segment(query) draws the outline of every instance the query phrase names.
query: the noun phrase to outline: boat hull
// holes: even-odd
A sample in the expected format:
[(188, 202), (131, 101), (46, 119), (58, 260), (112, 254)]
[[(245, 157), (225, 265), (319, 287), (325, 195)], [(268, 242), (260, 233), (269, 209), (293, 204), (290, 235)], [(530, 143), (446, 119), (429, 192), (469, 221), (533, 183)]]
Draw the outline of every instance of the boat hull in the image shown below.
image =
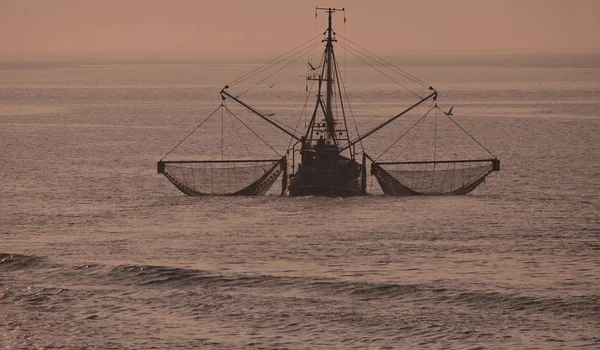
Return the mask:
[(365, 195), (364, 191), (361, 188), (361, 178), (348, 179), (349, 172), (325, 170), (319, 171), (321, 169), (305, 169), (300, 170), (294, 175), (290, 177), (290, 183), (287, 190), (287, 194), (291, 196), (324, 196), (343, 197)]
[(364, 195), (364, 193), (353, 189), (336, 187), (326, 186), (304, 186), (301, 185), (297, 186), (290, 186), (288, 189), (288, 196), (316, 196), (339, 197), (344, 197), (357, 196)]

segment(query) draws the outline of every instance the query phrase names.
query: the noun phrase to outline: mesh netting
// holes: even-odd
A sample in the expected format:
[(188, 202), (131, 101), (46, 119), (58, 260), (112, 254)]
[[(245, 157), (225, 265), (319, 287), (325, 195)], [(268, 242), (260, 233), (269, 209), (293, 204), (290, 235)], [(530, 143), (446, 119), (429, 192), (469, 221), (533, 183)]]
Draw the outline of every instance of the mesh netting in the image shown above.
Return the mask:
[(392, 195), (429, 195), (462, 194), (469, 193), (484, 181), (485, 177), (493, 171), (499, 170), (499, 162), (495, 159), (476, 161), (452, 161), (422, 162), (372, 163), (372, 173), (377, 179), (384, 193)]
[(285, 157), (279, 160), (250, 161), (172, 161), (158, 162), (158, 172), (163, 174), (182, 192), (189, 195), (264, 195), (270, 188), (286, 167)]

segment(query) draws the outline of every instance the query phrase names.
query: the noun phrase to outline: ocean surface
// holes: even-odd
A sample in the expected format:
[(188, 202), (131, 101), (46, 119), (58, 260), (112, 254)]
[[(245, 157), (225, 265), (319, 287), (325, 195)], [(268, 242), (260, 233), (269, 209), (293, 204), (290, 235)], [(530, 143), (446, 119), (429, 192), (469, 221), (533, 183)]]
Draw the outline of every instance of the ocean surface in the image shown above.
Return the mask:
[[(358, 198), (280, 197), (277, 183), (265, 197), (186, 197), (156, 170), (156, 163), (221, 104), (219, 89), (259, 65), (254, 60), (150, 59), (0, 59), (0, 349), (533, 349), (576, 348), (600, 349), (600, 61), (600, 57), (552, 56), (390, 58), (438, 90), (440, 109), (454, 108), (454, 118), (502, 162), (502, 169), (469, 195), (407, 198), (382, 195), (376, 181), (369, 180), (369, 196)], [(361, 133), (405, 108), (416, 99), (394, 83), (340, 57), (353, 115)], [(303, 105), (308, 82), (294, 73), (249, 92), (248, 98), (286, 124), (304, 126)], [(229, 117), (217, 114), (213, 124), (164, 159), (218, 158), (227, 152), (241, 158), (243, 149), (235, 137), (225, 138)], [(378, 155), (423, 114), (423, 108), (389, 126), (363, 145), (370, 155)], [(290, 139), (227, 102), (228, 107), (254, 128), (282, 154)], [(424, 148), (418, 147), (405, 157), (425, 158)], [(304, 62), (297, 68), (306, 73)]]

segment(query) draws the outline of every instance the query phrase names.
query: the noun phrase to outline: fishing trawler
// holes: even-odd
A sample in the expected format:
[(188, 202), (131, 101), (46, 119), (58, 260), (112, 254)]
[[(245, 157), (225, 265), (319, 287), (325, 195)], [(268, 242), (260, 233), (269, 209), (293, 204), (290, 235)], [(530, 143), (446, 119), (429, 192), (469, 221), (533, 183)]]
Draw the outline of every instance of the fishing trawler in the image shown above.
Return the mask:
[[(255, 135), (265, 141), (230, 109), (225, 102), (230, 101), (272, 126), (290, 138), (289, 147), (279, 159), (254, 158), (246, 159), (225, 159), (222, 153), (220, 159), (188, 160), (164, 160), (173, 150), (157, 163), (158, 172), (164, 175), (183, 193), (194, 196), (205, 195), (265, 195), (281, 175), (281, 194), (292, 196), (332, 196), (341, 197), (367, 195), (367, 171), (370, 162), (370, 175), (375, 176), (383, 194), (400, 196), (462, 194), (469, 193), (485, 180), (490, 173), (500, 170), (500, 160), (473, 138), (479, 145), (489, 153), (490, 157), (471, 159), (435, 159), (422, 160), (379, 162), (381, 155), (372, 158), (362, 147), (362, 141), (370, 137), (386, 126), (428, 101), (432, 103), (426, 114), (410, 127), (409, 131), (420, 124), (431, 112), (449, 119), (462, 130), (466, 132), (452, 117), (452, 109), (445, 113), (437, 104), (438, 93), (435, 89), (376, 55), (364, 50), (352, 49), (349, 38), (341, 45), (361, 54), (356, 56), (362, 60), (366, 57), (424, 87), (427, 92), (425, 96), (413, 93), (418, 99), (408, 107), (362, 134), (357, 128), (353, 135), (348, 128), (347, 111), (349, 104), (344, 84), (336, 58), (334, 47), (338, 42), (332, 23), (333, 15), (337, 12), (345, 12), (344, 8), (318, 8), (314, 11), (324, 11), (327, 15), (327, 29), (315, 39), (324, 47), (318, 64), (308, 63), (309, 67), (306, 79), (306, 102), (313, 95), (314, 105), (307, 127), (303, 130), (291, 127), (243, 99), (243, 95), (293, 63), (316, 45), (310, 41), (305, 43), (225, 86), (220, 92), (222, 101), (219, 107), (193, 131), (195, 131), (220, 110), (222, 117), (226, 111), (232, 121), (249, 129)], [(268, 75), (239, 93), (231, 92), (233, 87), (260, 74)], [(357, 153), (357, 146), (363, 149)], [(274, 67), (275, 72), (268, 71)]]

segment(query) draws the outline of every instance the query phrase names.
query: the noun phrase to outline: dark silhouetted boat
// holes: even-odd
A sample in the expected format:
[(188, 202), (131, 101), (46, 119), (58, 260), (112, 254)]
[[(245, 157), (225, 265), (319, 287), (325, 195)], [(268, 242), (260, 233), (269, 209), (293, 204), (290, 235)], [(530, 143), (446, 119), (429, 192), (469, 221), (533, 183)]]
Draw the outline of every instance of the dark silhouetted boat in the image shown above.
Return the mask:
[[(432, 101), (432, 106), (424, 117), (432, 111), (446, 117), (466, 133), (452, 118), (452, 109), (445, 113), (437, 105), (438, 92), (417, 78), (403, 71), (381, 58), (356, 45), (360, 49), (352, 49), (362, 55), (357, 57), (364, 61), (368, 58), (422, 86), (428, 91), (426, 96), (420, 97), (412, 105), (364, 133), (350, 134), (346, 117), (346, 107), (347, 96), (335, 56), (336, 34), (332, 27), (333, 14), (346, 9), (326, 8), (316, 8), (316, 11), (325, 11), (328, 15), (328, 25), (326, 30), (318, 39), (324, 50), (318, 65), (310, 63), (306, 79), (307, 102), (313, 87), (316, 83), (316, 99), (309, 122), (303, 133), (286, 125), (243, 100), (240, 96), (291, 64), (314, 46), (308, 42), (301, 45), (263, 66), (247, 74), (221, 90), (222, 104), (209, 118), (219, 110), (225, 110), (246, 127), (249, 126), (241, 120), (224, 104), (229, 99), (291, 137), (290, 147), (280, 159), (224, 159), (223, 154), (219, 160), (163, 160), (158, 161), (158, 172), (163, 174), (182, 192), (188, 195), (264, 195), (281, 175), (281, 194), (293, 196), (354, 196), (367, 194), (367, 169), (370, 162), (371, 173), (377, 180), (383, 193), (391, 195), (431, 195), (464, 194), (474, 190), (492, 171), (499, 171), (500, 161), (478, 142), (491, 156), (485, 158), (379, 162), (378, 157), (372, 158), (363, 150), (357, 154), (356, 147), (362, 148), (362, 142), (384, 127), (427, 101)], [(280, 68), (238, 95), (229, 91), (231, 87), (267, 71), (274, 66)], [(352, 42), (345, 39), (344, 47), (350, 49)], [(276, 84), (269, 84), (270, 89)], [(309, 91), (308, 82), (312, 85)]]

